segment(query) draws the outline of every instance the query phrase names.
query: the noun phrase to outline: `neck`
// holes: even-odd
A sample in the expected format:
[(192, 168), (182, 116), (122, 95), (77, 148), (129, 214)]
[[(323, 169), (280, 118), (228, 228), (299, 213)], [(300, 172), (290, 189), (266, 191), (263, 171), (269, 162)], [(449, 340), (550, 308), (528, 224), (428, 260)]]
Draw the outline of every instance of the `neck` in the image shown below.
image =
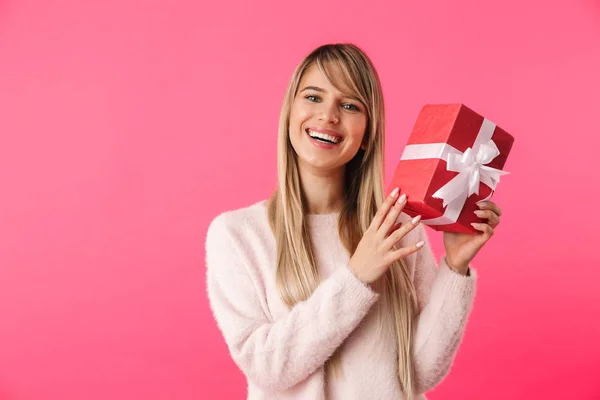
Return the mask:
[(338, 212), (343, 204), (344, 195), (343, 191), (344, 173), (344, 169), (340, 168), (334, 171), (328, 171), (324, 172), (318, 171), (300, 171), (300, 178), (301, 184), (305, 197), (308, 214), (328, 214)]

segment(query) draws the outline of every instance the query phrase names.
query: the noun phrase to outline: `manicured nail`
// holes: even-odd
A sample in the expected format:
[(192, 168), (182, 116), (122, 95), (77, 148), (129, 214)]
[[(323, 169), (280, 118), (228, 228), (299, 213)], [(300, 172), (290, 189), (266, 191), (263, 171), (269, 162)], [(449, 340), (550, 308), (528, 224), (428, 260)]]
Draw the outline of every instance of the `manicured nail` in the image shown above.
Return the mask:
[(419, 214), (418, 216), (414, 217), (411, 222), (414, 226), (415, 225), (420, 221), (421, 217)]
[(398, 195), (399, 191), (399, 189), (397, 186), (391, 193), (391, 197), (394, 198)]
[(400, 204), (404, 203), (406, 200), (406, 196), (407, 198), (406, 194), (402, 194), (398, 200), (397, 203)]
[(477, 202), (476, 205), (481, 208), (487, 206), (487, 202)]
[(424, 241), (421, 241), (417, 243), (416, 246), (418, 248), (419, 248), (423, 247), (425, 243)]
[(479, 223), (471, 223), (472, 226), (477, 229), (480, 225)]
[(485, 215), (485, 211), (477, 210), (473, 212), (479, 217), (483, 217)]

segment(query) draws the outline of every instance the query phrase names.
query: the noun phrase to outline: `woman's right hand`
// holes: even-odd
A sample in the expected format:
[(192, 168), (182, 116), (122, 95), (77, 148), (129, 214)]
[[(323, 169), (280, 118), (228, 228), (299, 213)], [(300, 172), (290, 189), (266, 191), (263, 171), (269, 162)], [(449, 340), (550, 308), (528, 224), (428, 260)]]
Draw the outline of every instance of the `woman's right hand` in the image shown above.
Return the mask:
[(426, 242), (421, 242), (395, 250), (393, 246), (417, 225), (420, 220), (420, 216), (415, 217), (411, 222), (399, 225), (395, 223), (406, 202), (406, 194), (398, 197), (399, 189), (395, 188), (378, 210), (369, 227), (364, 234), (349, 262), (349, 267), (356, 277), (364, 283), (369, 284), (375, 281), (386, 272), (392, 263), (420, 250)]

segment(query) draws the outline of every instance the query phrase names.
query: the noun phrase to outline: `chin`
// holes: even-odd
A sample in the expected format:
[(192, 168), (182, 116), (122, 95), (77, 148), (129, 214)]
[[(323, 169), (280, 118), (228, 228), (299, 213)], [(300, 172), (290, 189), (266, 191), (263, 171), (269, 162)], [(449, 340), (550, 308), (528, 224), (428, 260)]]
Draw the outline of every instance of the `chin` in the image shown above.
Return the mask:
[(299, 159), (304, 165), (317, 170), (321, 170), (325, 171), (330, 170), (334, 170), (343, 167), (346, 163), (342, 162), (339, 158), (331, 159), (318, 158), (314, 157), (309, 158), (303, 157), (299, 157)]

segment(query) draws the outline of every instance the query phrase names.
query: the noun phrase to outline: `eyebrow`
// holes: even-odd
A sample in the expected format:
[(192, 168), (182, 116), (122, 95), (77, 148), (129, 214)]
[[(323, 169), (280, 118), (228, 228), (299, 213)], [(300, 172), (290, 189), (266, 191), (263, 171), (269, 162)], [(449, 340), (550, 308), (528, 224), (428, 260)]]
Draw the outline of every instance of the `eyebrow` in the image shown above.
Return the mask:
[(313, 86), (307, 86), (300, 91), (302, 92), (308, 90), (314, 90), (316, 91), (325, 93), (327, 91), (324, 89), (319, 87)]

